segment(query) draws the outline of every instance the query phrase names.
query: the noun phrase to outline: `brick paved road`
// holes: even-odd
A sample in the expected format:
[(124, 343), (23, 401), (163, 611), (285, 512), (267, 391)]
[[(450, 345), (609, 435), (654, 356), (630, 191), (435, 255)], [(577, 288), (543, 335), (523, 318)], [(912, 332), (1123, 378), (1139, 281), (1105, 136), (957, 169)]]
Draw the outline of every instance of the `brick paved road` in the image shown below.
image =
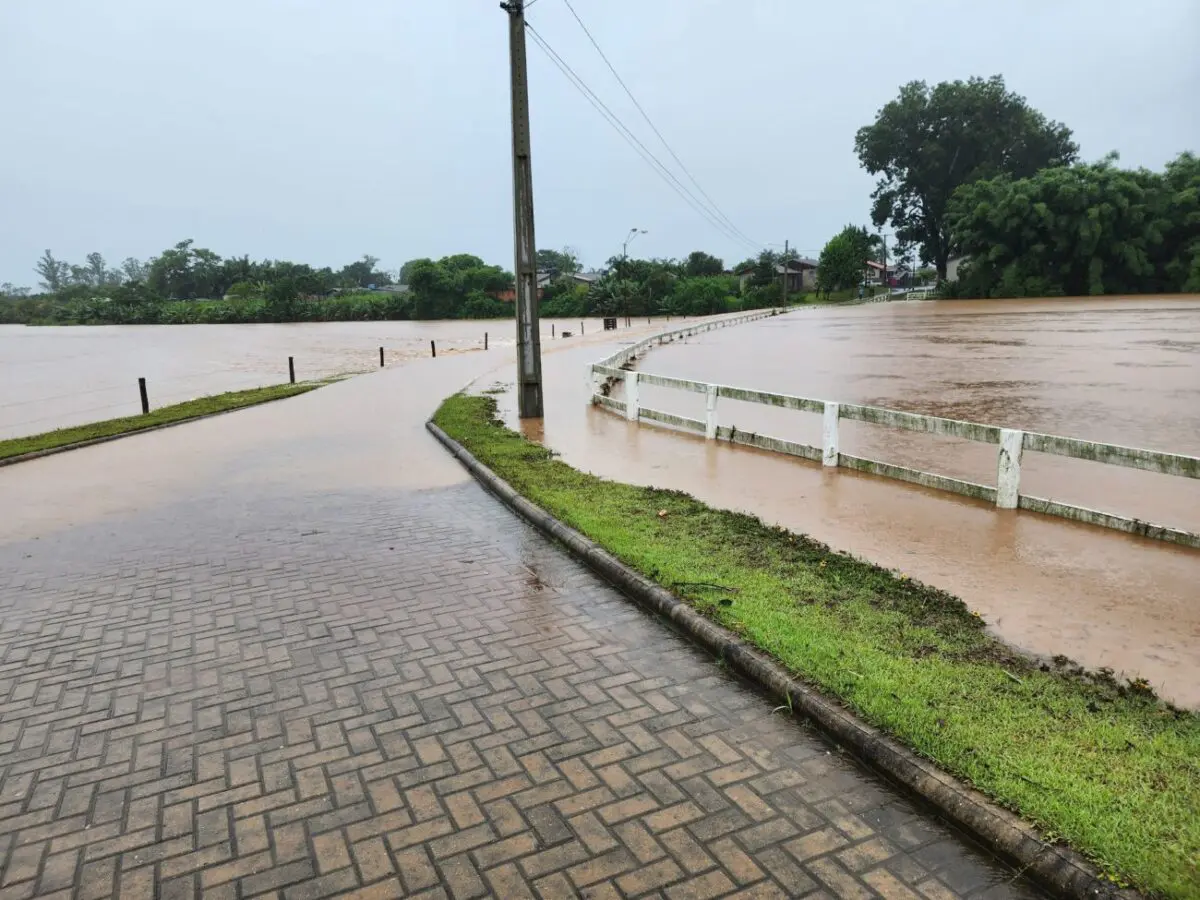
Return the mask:
[[(229, 487), (200, 478), (187, 489), (0, 548), (0, 897), (402, 897), (893, 897), (1031, 897), (1036, 892), (744, 687), (659, 622), (640, 612), (518, 521), (471, 482), (420, 491), (392, 486), (301, 489), (283, 479)], [(253, 411), (178, 429), (230, 427)], [(131, 453), (143, 452), (154, 435), (121, 442)], [(92, 465), (84, 450), (56, 467)], [(428, 440), (408, 453), (442, 453)]]

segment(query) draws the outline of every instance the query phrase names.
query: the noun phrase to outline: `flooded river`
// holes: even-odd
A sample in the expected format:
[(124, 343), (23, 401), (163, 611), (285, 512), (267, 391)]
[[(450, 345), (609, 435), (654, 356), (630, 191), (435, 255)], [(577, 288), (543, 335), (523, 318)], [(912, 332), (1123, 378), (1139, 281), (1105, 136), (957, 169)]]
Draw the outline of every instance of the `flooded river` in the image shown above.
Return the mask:
[[(1148, 678), (1163, 695), (1189, 706), (1200, 707), (1200, 552), (1025, 512), (998, 511), (992, 505), (924, 488), (651, 427), (636, 426), (587, 404), (584, 371), (596, 352), (574, 351), (547, 357), (547, 418), (532, 429), (571, 464), (608, 477), (687, 491), (715, 505), (747, 511), (958, 594), (1006, 640), (1037, 655), (1065, 654), (1088, 666)], [(1190, 454), (1200, 455), (1200, 297), (1174, 299), (903, 303), (816, 309), (711, 333), (653, 350), (638, 365), (644, 371)], [(1200, 482), (1026, 453), (1021, 490), (1184, 528), (1200, 529)], [(844, 452), (995, 484), (996, 447), (842, 422)], [(820, 417), (722, 400), (718, 412), (721, 424), (820, 445)], [(703, 419), (703, 397), (643, 387), (642, 405)]]
[[(61, 427), (140, 413), (137, 378), (146, 377), (152, 408), (216, 393), (282, 383), (288, 381), (288, 356), (294, 357), (298, 381), (373, 370), (378, 367), (378, 348), (383, 345), (389, 364), (430, 355), (430, 340), (434, 340), (441, 355), (482, 350), (485, 331), (491, 347), (514, 344), (515, 324), (510, 320), (481, 321), (311, 323), (243, 325), (32, 327), (0, 324), (0, 439), (43, 432)], [(578, 335), (580, 321), (544, 320), (544, 340), (567, 330)], [(587, 320), (583, 327), (588, 335), (601, 332), (600, 320)]]

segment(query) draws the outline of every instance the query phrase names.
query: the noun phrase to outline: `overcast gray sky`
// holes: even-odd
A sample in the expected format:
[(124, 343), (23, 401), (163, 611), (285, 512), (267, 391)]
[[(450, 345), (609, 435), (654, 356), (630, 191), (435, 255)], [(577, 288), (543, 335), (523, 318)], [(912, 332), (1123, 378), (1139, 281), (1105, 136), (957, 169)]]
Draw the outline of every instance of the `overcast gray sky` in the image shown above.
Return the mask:
[[(127, 256), (146, 257), (187, 236), (218, 252), (339, 265), (371, 252), (393, 269), (409, 258), (471, 252), (511, 269), (511, 184), (506, 13), (490, 0), (0, 0), (0, 280), (35, 285), (34, 262), (45, 247), (75, 263), (97, 249), (114, 264)], [(1124, 164), (1158, 167), (1184, 149), (1200, 150), (1200, 2), (1190, 0), (837, 0), (572, 0), (604, 50), (690, 170), (729, 217), (758, 243), (783, 242), (813, 252), (846, 221), (868, 222), (871, 181), (853, 155), (853, 135), (909, 79), (933, 81), (999, 73), (1037, 108), (1072, 127), (1087, 159), (1118, 149)], [(537, 234), (540, 247), (574, 246), (590, 266), (615, 254), (631, 225), (649, 230), (634, 247), (641, 255), (678, 256), (701, 247), (734, 263), (750, 250), (716, 231), (661, 182), (532, 44), (529, 48)], [(560, 0), (535, 0), (528, 19), (644, 141), (669, 161)]]

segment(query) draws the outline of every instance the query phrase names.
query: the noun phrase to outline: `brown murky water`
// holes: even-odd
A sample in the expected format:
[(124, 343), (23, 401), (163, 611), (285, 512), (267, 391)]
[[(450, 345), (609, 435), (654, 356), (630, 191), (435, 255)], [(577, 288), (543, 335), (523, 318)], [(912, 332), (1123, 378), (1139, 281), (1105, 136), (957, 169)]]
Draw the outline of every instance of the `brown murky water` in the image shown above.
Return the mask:
[[(1187, 706), (1200, 706), (1200, 552), (1023, 512), (1009, 511), (941, 492), (697, 438), (644, 425), (636, 426), (587, 405), (584, 371), (604, 351), (582, 350), (547, 356), (547, 419), (537, 432), (570, 463), (605, 476), (688, 491), (714, 505), (745, 510), (958, 594), (1012, 644), (1042, 655), (1063, 653), (1092, 668), (1109, 667), (1127, 676), (1148, 678), (1165, 696)], [(708, 334), (654, 350), (640, 364), (645, 371), (1200, 455), (1200, 298), (921, 303), (816, 309)], [(1026, 453), (1022, 490), (1190, 529), (1200, 528), (1200, 482)], [(995, 447), (844, 422), (841, 442), (846, 452), (995, 484)], [(820, 417), (721, 400), (720, 422), (789, 439), (820, 443)], [(703, 418), (702, 397), (645, 388), (642, 404)]]
[[(152, 408), (211, 394), (287, 382), (289, 356), (294, 357), (297, 379), (307, 380), (377, 369), (380, 345), (389, 364), (430, 356), (430, 341), (435, 339), (440, 355), (480, 351), (487, 332), (491, 348), (512, 346), (516, 327), (510, 320), (476, 321), (311, 323), (246, 325), (39, 327), (0, 325), (0, 440), (140, 412), (137, 378), (146, 377)], [(578, 338), (580, 321), (543, 320), (544, 340), (569, 329)], [(602, 332), (601, 320), (590, 319), (584, 322), (585, 337)]]

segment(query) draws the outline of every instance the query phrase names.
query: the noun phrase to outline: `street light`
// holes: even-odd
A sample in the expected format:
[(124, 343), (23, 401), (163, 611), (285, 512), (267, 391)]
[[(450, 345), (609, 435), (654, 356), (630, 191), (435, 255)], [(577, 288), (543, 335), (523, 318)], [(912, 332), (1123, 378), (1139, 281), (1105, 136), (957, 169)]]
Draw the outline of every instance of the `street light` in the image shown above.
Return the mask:
[[(634, 227), (630, 231), (623, 243), (622, 262), (627, 261), (627, 251), (628, 245), (634, 241), (637, 236), (648, 233), (647, 230)], [(626, 325), (628, 327), (630, 323), (628, 312), (628, 298), (623, 289), (622, 296)]]
[(649, 232), (644, 229), (639, 229), (635, 227), (631, 229), (624, 242), (623, 243), (622, 261), (627, 260), (627, 251), (628, 245), (634, 241), (638, 235), (646, 234)]

